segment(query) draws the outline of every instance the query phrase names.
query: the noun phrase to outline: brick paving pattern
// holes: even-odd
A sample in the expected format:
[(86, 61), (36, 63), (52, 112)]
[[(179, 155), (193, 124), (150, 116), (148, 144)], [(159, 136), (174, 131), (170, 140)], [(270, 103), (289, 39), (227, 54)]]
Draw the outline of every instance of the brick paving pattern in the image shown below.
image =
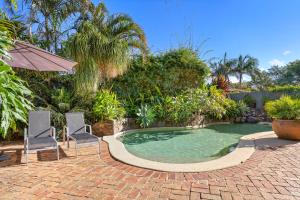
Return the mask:
[(256, 200), (265, 199), (300, 200), (300, 143), (277, 148), (258, 149), (246, 162), (234, 167), (207, 172), (195, 173), (175, 173), (161, 172), (130, 166), (115, 160), (110, 156), (107, 144), (102, 142), (101, 152), (102, 156), (101, 161), (97, 154), (97, 146), (82, 148), (77, 159), (75, 157), (74, 149), (62, 146), (61, 153), (61, 160), (57, 161), (55, 151), (44, 152), (30, 155), (28, 166), (19, 163), (22, 158), (22, 145), (9, 145), (4, 147), (12, 160), (0, 162), (0, 199), (64, 199), (69, 200), (86, 199), (129, 200), (136, 199), (145, 200), (149, 199), (170, 200), (187, 200), (208, 199), (217, 200), (221, 199), (228, 200), (251, 199)]

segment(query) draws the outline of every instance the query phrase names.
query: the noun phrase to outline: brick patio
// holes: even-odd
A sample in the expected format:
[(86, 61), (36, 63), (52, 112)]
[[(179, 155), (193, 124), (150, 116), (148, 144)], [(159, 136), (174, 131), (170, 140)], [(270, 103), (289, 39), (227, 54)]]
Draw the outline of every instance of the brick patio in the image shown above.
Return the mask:
[(110, 156), (107, 144), (102, 141), (102, 159), (100, 160), (97, 154), (97, 147), (82, 148), (77, 160), (73, 148), (68, 149), (61, 144), (61, 160), (56, 161), (56, 153), (51, 151), (30, 155), (28, 166), (19, 163), (24, 159), (22, 153), (22, 145), (7, 145), (1, 148), (10, 155), (11, 160), (0, 163), (0, 199), (95, 199), (139, 199), (143, 200), (150, 199), (188, 199), (192, 200), (199, 199), (269, 199), (300, 199), (300, 143), (293, 144), (277, 148), (259, 148), (246, 162), (234, 167), (209, 172), (193, 173), (170, 173), (153, 171), (130, 166), (117, 161)]

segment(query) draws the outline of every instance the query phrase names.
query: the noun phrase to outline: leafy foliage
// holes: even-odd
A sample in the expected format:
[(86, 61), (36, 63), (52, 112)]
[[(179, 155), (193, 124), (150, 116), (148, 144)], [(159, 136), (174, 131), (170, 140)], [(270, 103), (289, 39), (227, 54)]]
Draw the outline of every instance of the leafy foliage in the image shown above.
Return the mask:
[(4, 26), (3, 29), (4, 30), (3, 33), (0, 26), (0, 60), (1, 64), (4, 63), (5, 65), (5, 61), (4, 60), (10, 59), (9, 53), (8, 52), (8, 48), (12, 46), (13, 44), (13, 43), (9, 36), (8, 37), (8, 33), (6, 30)]
[(110, 120), (122, 118), (125, 114), (125, 110), (117, 99), (117, 95), (112, 92), (108, 90), (103, 90), (99, 92), (98, 92), (96, 96), (94, 101), (93, 112), (95, 118), (102, 121), (105, 120)]
[(194, 89), (189, 89), (174, 97), (167, 96), (163, 98), (160, 103), (153, 105), (157, 118), (157, 119), (164, 120), (179, 124), (183, 124), (187, 122), (191, 119), (196, 115), (204, 115), (206, 118), (213, 119), (234, 118), (242, 116), (248, 111), (248, 107), (244, 103), (240, 102), (237, 103), (229, 99), (224, 95), (222, 90), (219, 90), (215, 87), (202, 87)]
[(167, 103), (165, 108), (167, 112), (166, 118), (170, 121), (177, 123), (184, 123), (190, 119), (195, 113), (200, 113), (207, 99), (207, 93), (205, 90), (199, 89), (190, 89), (173, 98), (171, 102), (170, 100), (168, 105)]
[(124, 100), (126, 105), (131, 105), (126, 108), (128, 113), (132, 116), (134, 108), (142, 104), (157, 104), (162, 102), (162, 98), (169, 96), (173, 97), (190, 88), (196, 88), (202, 85), (209, 73), (209, 69), (204, 62), (201, 61), (193, 50), (184, 48), (176, 49), (156, 56), (149, 56), (146, 62), (144, 64), (142, 57), (137, 57), (133, 60), (130, 68), (127, 73), (110, 81), (107, 87), (111, 87), (117, 93), (119, 98)]
[(244, 103), (248, 106), (252, 108), (255, 108), (256, 106), (256, 100), (250, 95), (245, 95), (243, 99)]
[(236, 119), (236, 118), (245, 116), (246, 113), (250, 111), (250, 110), (246, 103), (243, 102), (245, 101), (240, 101), (236, 102), (232, 100), (228, 100), (228, 105), (226, 107), (226, 117), (230, 119)]
[[(0, 135), (4, 138), (6, 137), (9, 130), (15, 131), (18, 120), (24, 123), (28, 122), (27, 121), (27, 112), (33, 108), (33, 105), (26, 99), (32, 95), (30, 90), (26, 87), (25, 82), (20, 79), (20, 78), (16, 76), (11, 67), (6, 64), (2, 59), (3, 58), (9, 59), (8, 49), (12, 44), (12, 40), (8, 37), (7, 32), (0, 32), (0, 113), (1, 113), (0, 117), (1, 121), (0, 130)], [(8, 27), (5, 26), (1, 26), (4, 30)]]
[(146, 104), (145, 105), (141, 105), (141, 106), (137, 111), (137, 120), (141, 127), (144, 128), (149, 127), (155, 120), (155, 118), (156, 116), (154, 111), (153, 108)]
[(293, 99), (289, 96), (283, 96), (279, 99), (274, 101), (268, 101), (265, 105), (265, 109), (267, 113), (269, 116), (270, 117), (274, 119), (289, 120), (299, 120), (300, 118), (300, 99)]
[(26, 124), (27, 120), (27, 116), (28, 110), (32, 110), (33, 106), (27, 99), (32, 93), (26, 86), (24, 81), (17, 77), (10, 67), (1, 62), (0, 63), (0, 106), (1, 118), (0, 135), (4, 138), (6, 137), (9, 130), (15, 131), (17, 126), (17, 121), (20, 121)]
[(278, 86), (269, 87), (267, 90), (267, 91), (274, 92), (292, 93), (299, 93), (300, 91), (300, 85), (276, 85)]

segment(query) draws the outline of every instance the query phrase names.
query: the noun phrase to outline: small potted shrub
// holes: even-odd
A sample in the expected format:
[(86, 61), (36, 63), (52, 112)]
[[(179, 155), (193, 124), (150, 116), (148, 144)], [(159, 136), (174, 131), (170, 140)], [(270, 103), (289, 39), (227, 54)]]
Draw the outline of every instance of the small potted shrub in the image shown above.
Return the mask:
[(296, 140), (300, 140), (300, 99), (294, 99), (289, 96), (284, 96), (277, 100), (271, 101), (270, 101), (265, 104), (265, 109), (269, 117), (273, 118), (272, 127), (273, 130), (279, 138)]
[(120, 131), (121, 131), (123, 123), (121, 119), (123, 118), (125, 114), (125, 110), (122, 106), (120, 102), (118, 100), (116, 94), (108, 90), (103, 90), (98, 92), (95, 98), (92, 112), (94, 117), (97, 122), (93, 125), (93, 133), (99, 136), (108, 135), (112, 135)]

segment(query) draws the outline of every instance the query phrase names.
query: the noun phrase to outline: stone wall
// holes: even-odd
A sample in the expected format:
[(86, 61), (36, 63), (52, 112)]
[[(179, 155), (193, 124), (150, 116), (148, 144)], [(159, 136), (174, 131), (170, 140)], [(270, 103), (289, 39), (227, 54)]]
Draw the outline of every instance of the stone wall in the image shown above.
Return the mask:
[[(117, 120), (109, 120), (101, 122), (95, 123), (92, 127), (93, 131), (93, 135), (94, 134), (98, 136), (102, 136), (113, 135), (122, 131), (130, 130), (135, 129), (141, 129), (135, 118), (123, 118), (125, 119)], [(190, 126), (195, 127), (199, 127), (205, 124), (217, 122), (226, 122), (224, 121), (219, 121), (205, 120), (203, 116), (199, 115), (195, 115), (189, 122), (182, 124), (177, 124), (169, 122), (163, 121), (159, 121), (152, 124), (149, 128), (162, 127), (185, 127)]]

